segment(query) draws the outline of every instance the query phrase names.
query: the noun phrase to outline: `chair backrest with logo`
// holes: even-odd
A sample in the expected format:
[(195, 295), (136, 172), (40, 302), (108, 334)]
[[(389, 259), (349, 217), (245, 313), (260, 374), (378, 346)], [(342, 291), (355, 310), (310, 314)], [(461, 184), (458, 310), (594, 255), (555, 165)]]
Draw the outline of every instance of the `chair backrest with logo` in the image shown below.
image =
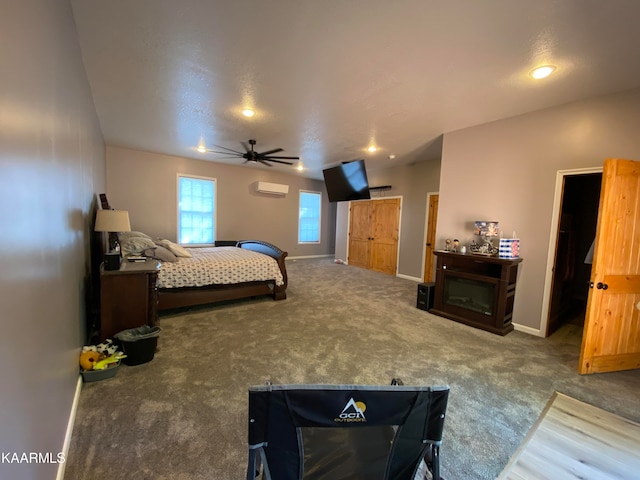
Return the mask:
[(247, 479), (280, 480), (313, 480), (343, 478), (370, 480), (412, 480), (418, 478), (420, 469), (427, 467), (433, 478), (439, 479), (439, 447), (441, 443), (449, 390), (449, 386), (429, 387), (396, 385), (388, 386), (328, 385), (266, 385), (249, 388), (249, 458)]

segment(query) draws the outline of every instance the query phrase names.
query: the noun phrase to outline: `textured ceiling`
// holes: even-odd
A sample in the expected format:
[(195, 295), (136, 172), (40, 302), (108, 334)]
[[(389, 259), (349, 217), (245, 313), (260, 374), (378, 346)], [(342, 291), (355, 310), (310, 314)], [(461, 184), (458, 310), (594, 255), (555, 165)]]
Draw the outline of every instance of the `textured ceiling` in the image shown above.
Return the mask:
[[(256, 151), (284, 148), (282, 155), (300, 156), (305, 169), (300, 175), (322, 179), (321, 169), (346, 161), (365, 157), (368, 170), (438, 158), (443, 133), (580, 99), (640, 87), (640, 1), (636, 0), (105, 0), (72, 0), (83, 57), (106, 143), (138, 149), (242, 165), (243, 159), (220, 159), (221, 155), (197, 153), (198, 145), (242, 150), (241, 141), (257, 139)], [(558, 66), (555, 75), (537, 82), (527, 75), (534, 66), (549, 63)], [(258, 113), (251, 119), (244, 118), (239, 111), (249, 106)], [(278, 165), (272, 169), (299, 174), (291, 167)], [(365, 151), (371, 143), (380, 148), (375, 154)], [(253, 162), (251, 168), (270, 168)]]

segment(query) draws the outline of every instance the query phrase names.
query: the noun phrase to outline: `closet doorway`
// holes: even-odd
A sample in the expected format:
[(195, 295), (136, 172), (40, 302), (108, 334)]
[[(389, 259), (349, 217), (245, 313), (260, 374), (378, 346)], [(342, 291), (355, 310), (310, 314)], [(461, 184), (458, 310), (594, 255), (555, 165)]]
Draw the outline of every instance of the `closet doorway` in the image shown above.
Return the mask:
[(397, 275), (397, 264), (401, 198), (386, 198), (384, 199), (352, 201), (349, 206), (348, 264), (392, 275)]
[(589, 256), (595, 238), (602, 177), (602, 172), (594, 172), (575, 174), (569, 173), (563, 176), (560, 209), (558, 213), (557, 236), (546, 332), (547, 337), (566, 324), (574, 324), (581, 327), (584, 323), (591, 271), (591, 260)]

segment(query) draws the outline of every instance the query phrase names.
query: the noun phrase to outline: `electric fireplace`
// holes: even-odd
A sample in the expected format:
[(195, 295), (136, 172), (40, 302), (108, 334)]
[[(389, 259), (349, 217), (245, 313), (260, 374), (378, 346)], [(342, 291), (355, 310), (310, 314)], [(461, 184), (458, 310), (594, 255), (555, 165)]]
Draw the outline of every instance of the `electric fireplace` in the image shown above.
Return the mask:
[(492, 282), (481, 281), (467, 278), (456, 275), (445, 275), (444, 280), (444, 288), (443, 299), (445, 304), (452, 306), (470, 310), (489, 316), (493, 315), (495, 310), (496, 296), (496, 285)]
[(436, 251), (437, 262), (434, 306), (430, 312), (443, 317), (497, 334), (504, 335), (513, 330), (512, 317), (518, 266), (523, 258), (505, 259), (496, 257), (440, 251)]

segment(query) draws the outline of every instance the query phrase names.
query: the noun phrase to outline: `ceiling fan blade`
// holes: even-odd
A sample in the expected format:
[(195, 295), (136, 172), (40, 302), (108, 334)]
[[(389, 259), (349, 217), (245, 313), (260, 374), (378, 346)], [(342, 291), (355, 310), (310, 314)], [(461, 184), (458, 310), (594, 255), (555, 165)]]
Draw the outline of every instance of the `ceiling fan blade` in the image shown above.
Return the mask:
[(277, 159), (300, 160), (298, 159), (301, 157), (293, 156), (270, 156), (266, 157), (262, 157), (268, 160)]
[(234, 157), (242, 157), (243, 154), (241, 152), (227, 151), (223, 151), (207, 150), (207, 153), (211, 153), (223, 155), (230, 155)]
[(227, 159), (231, 159), (236, 160), (241, 157), (235, 155), (233, 156), (217, 156), (214, 158), (216, 162), (217, 161)]
[(294, 165), (292, 164), (294, 163), (290, 162), (279, 160), (272, 158), (266, 158), (265, 160), (269, 161), (270, 162), (274, 162), (287, 165)]
[(258, 155), (262, 156), (266, 156), (271, 154), (283, 151), (283, 149), (281, 148), (277, 148), (275, 149), (259, 153)]
[(264, 160), (259, 158), (257, 161), (269, 167), (272, 167), (272, 165), (271, 165)]
[[(212, 145), (216, 148), (222, 149), (228, 151), (226, 152), (231, 152), (237, 154), (242, 155), (242, 152), (238, 152), (238, 151), (221, 146), (217, 145)], [(206, 150), (209, 152), (215, 153), (217, 153), (212, 151), (214, 150)]]

